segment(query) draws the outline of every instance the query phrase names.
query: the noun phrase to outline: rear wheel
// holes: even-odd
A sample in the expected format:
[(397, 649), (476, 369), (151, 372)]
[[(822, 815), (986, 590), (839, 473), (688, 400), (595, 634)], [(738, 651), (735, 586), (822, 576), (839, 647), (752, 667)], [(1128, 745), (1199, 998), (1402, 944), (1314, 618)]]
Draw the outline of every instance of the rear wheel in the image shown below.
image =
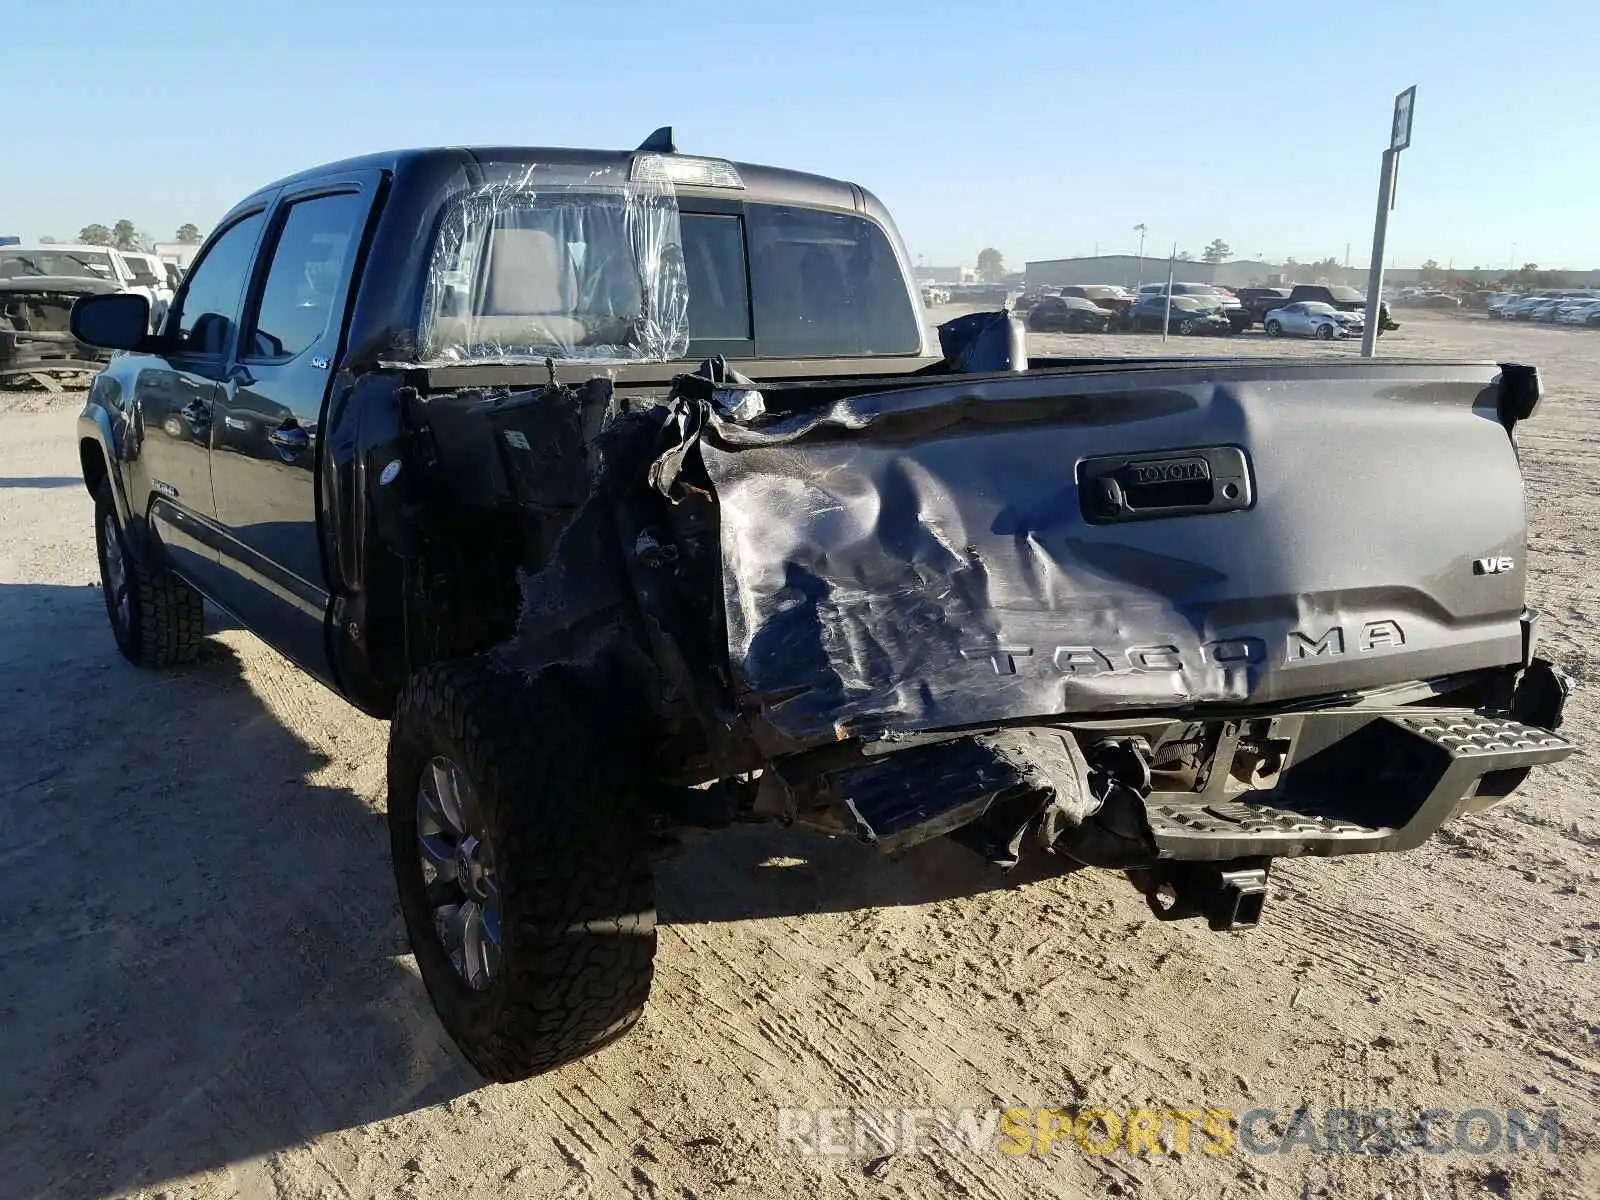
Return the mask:
[(656, 939), (653, 883), (641, 814), (618, 746), (602, 746), (601, 728), (574, 685), (548, 673), (530, 682), (473, 659), (426, 667), (407, 683), (392, 719), (389, 745), (388, 814), (393, 862), (402, 912), (421, 977), (445, 1029), (480, 1074), (499, 1083), (523, 1079), (584, 1056), (624, 1034), (640, 1018), (651, 987)]
[(169, 569), (143, 564), (134, 558), (117, 518), (108, 480), (96, 491), (96, 539), (104, 603), (119, 651), (130, 661), (144, 668), (158, 668), (191, 662), (197, 659), (204, 634), (204, 605), (201, 595)]
[(1276, 320), (1270, 320), (1265, 323), (1264, 329), (1267, 335), (1274, 337), (1281, 336), (1283, 330), (1280, 322)]

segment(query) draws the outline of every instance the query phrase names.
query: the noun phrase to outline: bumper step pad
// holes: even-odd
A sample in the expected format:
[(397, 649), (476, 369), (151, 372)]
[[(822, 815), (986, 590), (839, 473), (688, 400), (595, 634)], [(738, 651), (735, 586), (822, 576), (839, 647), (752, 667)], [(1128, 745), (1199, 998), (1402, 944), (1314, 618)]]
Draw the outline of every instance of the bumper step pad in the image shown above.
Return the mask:
[(1365, 723), (1344, 737), (1328, 740), (1318, 755), (1289, 766), (1278, 789), (1220, 797), (1157, 792), (1147, 799), (1146, 814), (1162, 859), (1212, 861), (1255, 856), (1331, 855), (1409, 849), (1424, 842), (1470, 798), (1485, 775), (1552, 763), (1567, 758), (1575, 748), (1561, 735), (1512, 720), (1472, 713), (1400, 709), (1367, 715)]

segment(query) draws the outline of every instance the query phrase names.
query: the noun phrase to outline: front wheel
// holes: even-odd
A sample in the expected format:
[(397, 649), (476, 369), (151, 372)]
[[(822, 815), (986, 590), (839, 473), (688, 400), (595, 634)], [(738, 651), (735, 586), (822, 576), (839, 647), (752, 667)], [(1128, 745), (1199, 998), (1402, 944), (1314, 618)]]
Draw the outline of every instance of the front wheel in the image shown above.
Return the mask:
[(1281, 336), (1283, 330), (1280, 322), (1275, 320), (1266, 321), (1264, 328), (1267, 335), (1273, 337)]
[(125, 658), (143, 668), (159, 668), (192, 662), (198, 657), (204, 634), (204, 601), (199, 593), (170, 570), (135, 560), (119, 523), (108, 480), (101, 483), (95, 497), (96, 541), (104, 603), (117, 646)]
[(1191, 320), (1184, 320), (1179, 323), (1178, 328), (1179, 335), (1187, 336), (1192, 334), (1194, 330), (1194, 322)]
[(1322, 324), (1317, 329), (1316, 335), (1319, 340), (1333, 340), (1335, 333), (1334, 327), (1330, 324)]
[(653, 883), (642, 817), (625, 764), (609, 724), (594, 715), (576, 686), (549, 672), (530, 681), (472, 659), (427, 666), (408, 681), (391, 720), (388, 766), (388, 824), (401, 909), (420, 974), (443, 1026), (468, 1060), (486, 1079), (517, 1081), (583, 1057), (627, 1032), (639, 1019), (650, 993), (656, 937)]

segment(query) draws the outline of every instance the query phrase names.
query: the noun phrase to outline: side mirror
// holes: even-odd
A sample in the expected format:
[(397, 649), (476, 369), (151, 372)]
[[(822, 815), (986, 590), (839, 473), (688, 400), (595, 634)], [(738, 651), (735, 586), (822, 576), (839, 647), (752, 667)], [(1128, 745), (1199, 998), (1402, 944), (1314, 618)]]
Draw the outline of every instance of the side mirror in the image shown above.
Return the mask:
[(151, 314), (148, 298), (137, 294), (118, 293), (83, 297), (75, 302), (70, 312), (69, 327), (74, 339), (104, 349), (133, 351), (143, 348), (148, 342)]

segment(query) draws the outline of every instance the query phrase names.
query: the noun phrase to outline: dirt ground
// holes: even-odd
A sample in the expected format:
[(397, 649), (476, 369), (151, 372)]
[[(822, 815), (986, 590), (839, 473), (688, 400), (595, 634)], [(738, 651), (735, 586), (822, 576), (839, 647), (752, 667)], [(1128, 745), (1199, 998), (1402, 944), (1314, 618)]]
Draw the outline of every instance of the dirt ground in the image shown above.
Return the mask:
[[(116, 655), (97, 588), (90, 501), (79, 482), (73, 423), (82, 395), (0, 394), (0, 987), (0, 1197), (286, 1198), (863, 1196), (1420, 1198), (1600, 1196), (1600, 824), (1593, 750), (1535, 774), (1522, 794), (1406, 855), (1280, 863), (1261, 927), (1233, 936), (1155, 920), (1120, 875), (1091, 871), (1014, 881), (944, 844), (888, 864), (854, 843), (764, 828), (698, 836), (660, 870), (661, 942), (653, 1003), (634, 1034), (584, 1062), (523, 1085), (482, 1088), (443, 1038), (408, 956), (390, 879), (383, 821), (384, 726), (357, 713), (219, 615), (200, 664), (172, 674), (141, 674)], [(856, 1106), (883, 1108), (1223, 1109), (1225, 1131), (1255, 1108), (1278, 1114), (1254, 1128), (1258, 1144), (1285, 1133), (1296, 1109), (1391, 1108), (1402, 1126), (1424, 1109), (1559, 1112), (1558, 1146), (1487, 1153), (1256, 1152), (1194, 1137), (1186, 1153), (1091, 1153), (1066, 1136), (1045, 1155), (948, 1148), (927, 1153), (808, 1155), (777, 1137), (780, 1107)], [(1537, 362), (1547, 378), (1547, 406), (1518, 432), (1528, 483), (1534, 604), (1545, 611), (1545, 647), (1578, 681), (1565, 730), (1587, 748), (1596, 744), (1600, 632), (1600, 335), (1407, 313), (1383, 354)], [(1357, 354), (1355, 345), (1271, 342), (1255, 337), (1172, 342), (1175, 353)], [(1039, 337), (1046, 350), (1159, 353), (1157, 337)]]

